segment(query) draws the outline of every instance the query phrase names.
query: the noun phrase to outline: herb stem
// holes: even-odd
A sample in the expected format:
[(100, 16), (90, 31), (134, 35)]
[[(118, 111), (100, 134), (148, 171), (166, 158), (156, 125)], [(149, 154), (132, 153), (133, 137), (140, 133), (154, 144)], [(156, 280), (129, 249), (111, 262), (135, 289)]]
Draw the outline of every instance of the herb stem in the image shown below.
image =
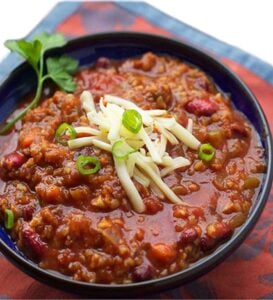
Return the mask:
[(52, 79), (55, 83), (65, 91), (70, 92), (74, 92), (76, 88), (76, 85), (71, 75), (75, 72), (78, 66), (77, 60), (65, 55), (58, 58), (45, 58), (45, 52), (50, 49), (64, 46), (67, 42), (61, 34), (57, 33), (50, 35), (45, 33), (41, 33), (31, 40), (27, 41), (23, 39), (17, 40), (7, 40), (4, 45), (11, 50), (17, 53), (29, 62), (29, 63), (35, 72), (37, 79), (37, 83), (36, 92), (33, 100), (23, 109), (13, 119), (0, 129), (0, 135), (4, 134), (13, 127), (15, 123), (23, 117), (24, 117), (28, 110), (35, 108), (38, 104), (42, 94), (43, 82), (48, 79)]

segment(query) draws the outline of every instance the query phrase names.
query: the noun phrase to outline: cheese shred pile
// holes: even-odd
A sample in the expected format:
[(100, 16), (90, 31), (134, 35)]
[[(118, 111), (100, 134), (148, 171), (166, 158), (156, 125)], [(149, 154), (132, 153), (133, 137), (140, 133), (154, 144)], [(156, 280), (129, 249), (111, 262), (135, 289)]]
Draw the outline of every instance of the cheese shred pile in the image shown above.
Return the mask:
[[(187, 147), (197, 150), (201, 143), (193, 136), (192, 131), (193, 122), (189, 118), (187, 128), (182, 127), (166, 110), (144, 110), (131, 101), (110, 95), (106, 95), (100, 99), (98, 109), (96, 109), (92, 94), (88, 91), (84, 91), (80, 97), (82, 108), (86, 113), (90, 126), (75, 127), (76, 134), (84, 134), (89, 136), (73, 139), (68, 141), (68, 146), (72, 149), (91, 145), (112, 153), (117, 174), (122, 185), (135, 211), (141, 213), (145, 211), (145, 205), (134, 183), (133, 179), (145, 187), (150, 187), (153, 192), (160, 198), (165, 198), (175, 204), (185, 203), (169, 188), (162, 178), (178, 168), (188, 166), (192, 163), (186, 158), (181, 156), (173, 158), (168, 154), (167, 149), (168, 143), (174, 145), (182, 142)], [(125, 110), (134, 110), (141, 116), (142, 122), (140, 129), (137, 133), (133, 133), (124, 126), (122, 120)]]

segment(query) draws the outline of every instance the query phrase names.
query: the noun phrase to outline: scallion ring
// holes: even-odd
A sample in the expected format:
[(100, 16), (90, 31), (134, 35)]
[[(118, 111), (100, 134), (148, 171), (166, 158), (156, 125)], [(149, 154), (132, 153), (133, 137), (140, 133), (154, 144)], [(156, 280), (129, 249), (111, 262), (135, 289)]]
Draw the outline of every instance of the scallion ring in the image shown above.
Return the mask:
[(76, 163), (79, 173), (83, 175), (90, 175), (95, 173), (99, 171), (101, 167), (100, 162), (97, 157), (92, 156), (88, 156), (80, 155), (77, 159)]
[(9, 209), (5, 209), (5, 215), (4, 220), (5, 228), (9, 230), (13, 228), (14, 224), (14, 216), (13, 211)]
[(137, 110), (133, 109), (127, 109), (129, 110), (125, 110), (122, 117), (122, 123), (125, 128), (131, 132), (135, 134), (137, 134), (140, 130), (142, 126), (143, 122), (142, 121), (142, 117), (140, 113)]
[(138, 150), (136, 150), (131, 147), (123, 140), (119, 140), (115, 142), (112, 147), (112, 153), (115, 158), (121, 160), (127, 158), (129, 154), (136, 152)]
[(212, 160), (215, 154), (215, 148), (211, 145), (208, 143), (201, 145), (198, 152), (198, 156), (202, 161), (209, 162)]
[(76, 138), (77, 134), (74, 128), (70, 125), (66, 123), (62, 123), (57, 129), (55, 134), (55, 138), (57, 142), (63, 145), (67, 145), (68, 138), (70, 140), (71, 140)]

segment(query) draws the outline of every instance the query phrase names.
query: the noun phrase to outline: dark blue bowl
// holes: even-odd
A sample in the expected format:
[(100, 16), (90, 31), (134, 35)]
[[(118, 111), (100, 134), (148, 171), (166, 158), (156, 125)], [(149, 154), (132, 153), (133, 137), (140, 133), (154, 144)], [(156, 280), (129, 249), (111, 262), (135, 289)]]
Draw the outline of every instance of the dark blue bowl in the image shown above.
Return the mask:
[[(267, 171), (264, 175), (260, 190), (253, 204), (247, 220), (234, 234), (231, 239), (217, 248), (214, 252), (193, 264), (188, 268), (175, 274), (158, 279), (137, 283), (121, 285), (94, 284), (75, 281), (58, 273), (42, 269), (23, 255), (16, 247), (3, 227), (0, 227), (0, 249), (9, 260), (22, 270), (31, 276), (47, 284), (76, 293), (84, 294), (89, 297), (121, 297), (136, 296), (178, 286), (210, 270), (224, 259), (242, 243), (257, 221), (267, 200), (271, 187), (273, 173), (272, 168), (272, 141), (269, 127), (263, 112), (254, 96), (240, 79), (224, 65), (207, 54), (187, 44), (163, 37), (141, 33), (121, 32), (117, 33), (104, 33), (80, 38), (69, 42), (67, 46), (50, 52), (49, 55), (59, 55), (65, 53), (79, 60), (81, 66), (88, 65), (92, 63), (101, 56), (117, 59), (122, 59), (143, 54), (149, 50), (161, 54), (167, 54), (186, 61), (200, 68), (208, 74), (223, 91), (229, 93), (236, 108), (244, 113), (255, 127), (261, 139), (265, 152)], [(29, 66), (25, 62), (12, 72), (0, 88), (0, 124), (13, 111), (20, 99), (34, 88), (35, 78)]]

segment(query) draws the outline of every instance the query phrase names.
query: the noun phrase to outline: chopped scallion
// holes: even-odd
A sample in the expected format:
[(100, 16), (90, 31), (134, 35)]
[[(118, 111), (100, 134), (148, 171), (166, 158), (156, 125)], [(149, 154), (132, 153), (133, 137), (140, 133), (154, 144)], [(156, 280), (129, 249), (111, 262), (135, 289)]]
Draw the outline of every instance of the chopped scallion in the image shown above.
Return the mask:
[(117, 159), (122, 160), (128, 157), (128, 155), (137, 151), (131, 147), (123, 140), (119, 140), (115, 142), (112, 147), (112, 152), (113, 156)]
[(55, 138), (57, 142), (63, 145), (67, 145), (68, 140), (71, 140), (76, 138), (77, 134), (74, 128), (70, 125), (66, 123), (62, 123), (57, 129), (55, 134)]
[(207, 143), (201, 145), (198, 152), (198, 156), (202, 161), (209, 162), (212, 160), (215, 154), (215, 148), (211, 145)]
[(77, 159), (76, 163), (79, 173), (83, 175), (90, 175), (95, 173), (99, 171), (101, 167), (100, 162), (96, 157), (92, 156), (88, 156), (80, 155)]
[(5, 225), (5, 228), (9, 230), (13, 228), (14, 224), (14, 216), (13, 211), (9, 209), (5, 209), (5, 217), (4, 221)]
[(125, 128), (131, 132), (135, 134), (137, 134), (140, 130), (142, 126), (143, 122), (142, 121), (142, 117), (140, 113), (137, 110), (133, 109), (127, 109), (129, 110), (125, 110), (122, 117), (122, 123)]

